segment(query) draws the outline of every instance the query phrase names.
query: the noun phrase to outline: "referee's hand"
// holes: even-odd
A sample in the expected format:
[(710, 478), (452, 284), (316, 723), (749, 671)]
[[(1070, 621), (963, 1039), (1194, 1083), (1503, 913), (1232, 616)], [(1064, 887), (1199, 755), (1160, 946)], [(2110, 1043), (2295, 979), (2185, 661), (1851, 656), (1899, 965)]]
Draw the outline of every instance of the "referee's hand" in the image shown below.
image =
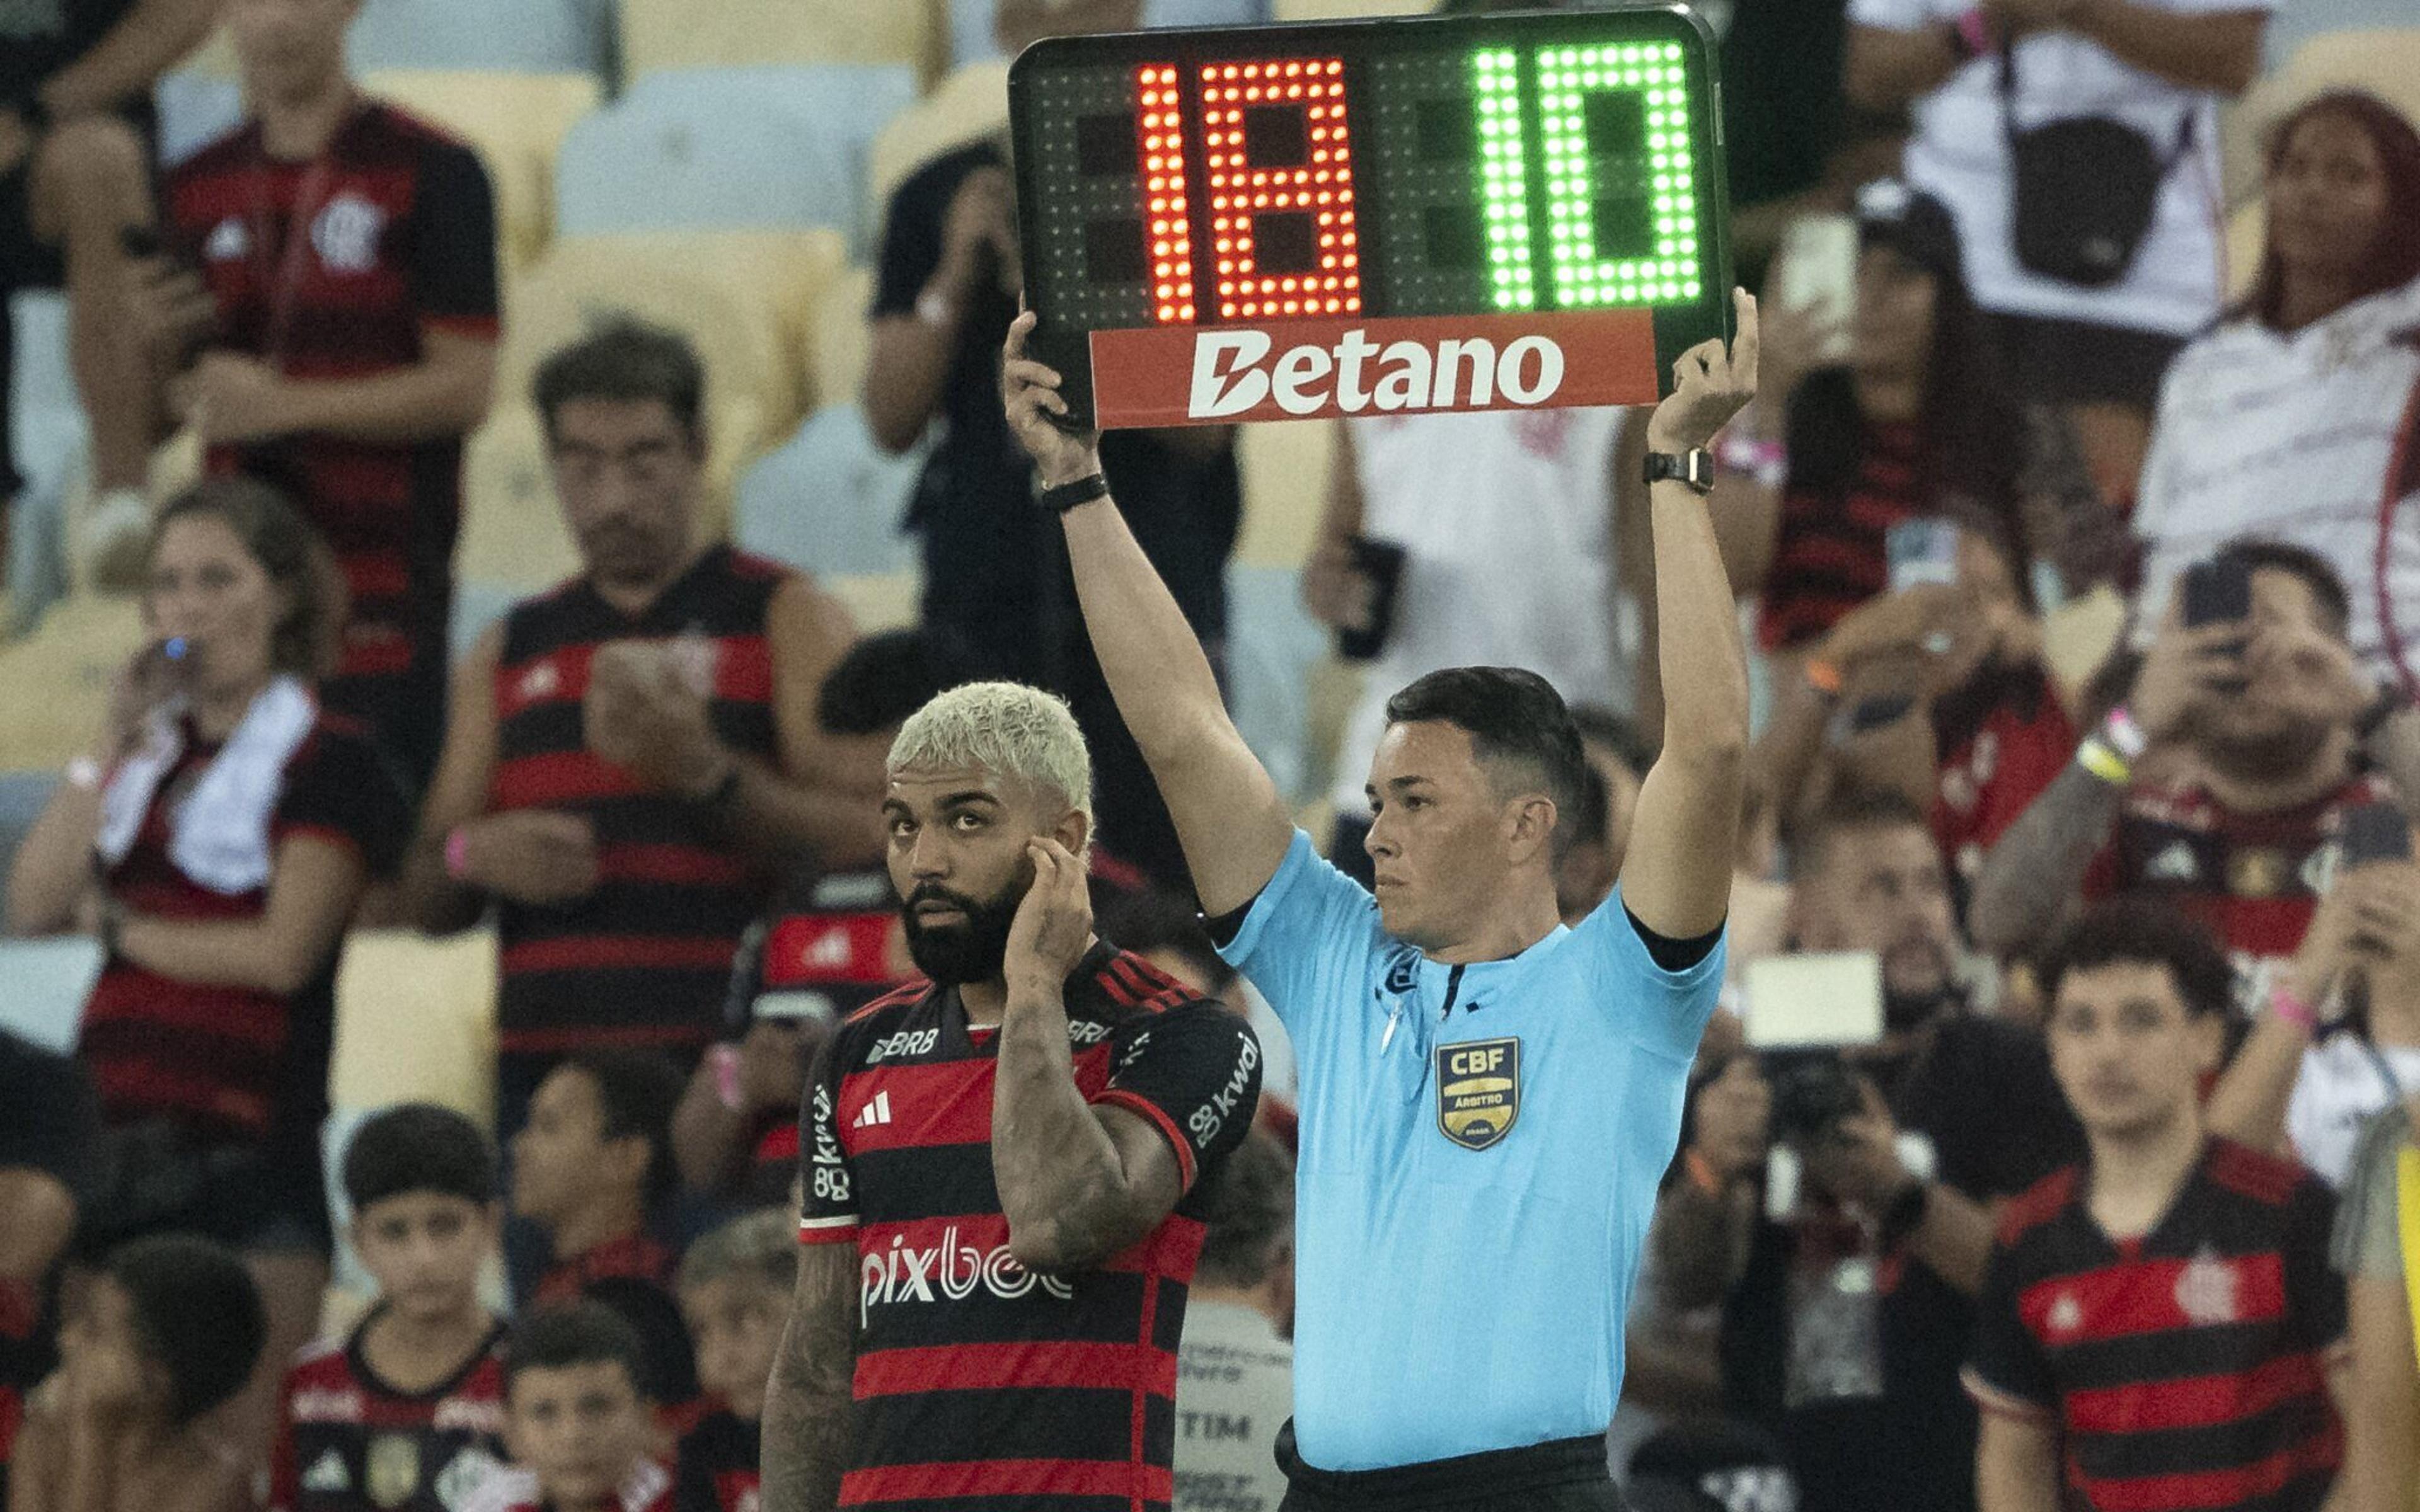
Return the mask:
[(1024, 311), (1012, 325), (1004, 347), (1001, 382), (1003, 403), (1009, 427), (1036, 464), (1042, 486), (1047, 488), (1085, 478), (1100, 471), (1096, 433), (1070, 434), (1049, 417), (1067, 415), (1067, 405), (1059, 393), (1063, 380), (1059, 372), (1025, 357), (1025, 344), (1037, 320), (1032, 311)]
[(1720, 339), (1711, 339), (1689, 349), (1675, 363), (1676, 389), (1657, 406), (1649, 424), (1648, 441), (1652, 452), (1679, 453), (1703, 448), (1756, 393), (1759, 363), (1759, 335), (1756, 299), (1743, 289), (1734, 289), (1737, 332), (1728, 351)]

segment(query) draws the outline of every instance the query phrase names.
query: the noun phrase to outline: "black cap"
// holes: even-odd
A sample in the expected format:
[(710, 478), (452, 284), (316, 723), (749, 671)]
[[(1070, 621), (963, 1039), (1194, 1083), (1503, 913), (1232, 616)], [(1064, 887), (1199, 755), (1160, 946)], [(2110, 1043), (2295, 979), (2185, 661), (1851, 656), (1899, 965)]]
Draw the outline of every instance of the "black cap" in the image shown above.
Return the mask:
[(1859, 188), (1854, 203), (1861, 245), (1885, 244), (1945, 282), (1962, 283), (1962, 262), (1955, 219), (1941, 200), (1895, 177), (1873, 180)]

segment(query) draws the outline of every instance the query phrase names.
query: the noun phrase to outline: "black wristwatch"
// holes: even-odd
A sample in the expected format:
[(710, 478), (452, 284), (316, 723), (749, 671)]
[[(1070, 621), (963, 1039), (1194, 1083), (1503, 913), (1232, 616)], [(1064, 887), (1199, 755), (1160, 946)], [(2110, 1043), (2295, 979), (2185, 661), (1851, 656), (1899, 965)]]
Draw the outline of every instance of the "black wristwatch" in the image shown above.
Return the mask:
[(1110, 490), (1105, 476), (1097, 471), (1076, 480), (1041, 490), (1035, 497), (1038, 507), (1062, 516), (1077, 507), (1109, 496)]
[(1644, 458), (1644, 478), (1649, 485), (1667, 480), (1680, 482), (1702, 495), (1709, 493), (1714, 482), (1714, 464), (1711, 452), (1700, 447), (1682, 454), (1650, 452)]

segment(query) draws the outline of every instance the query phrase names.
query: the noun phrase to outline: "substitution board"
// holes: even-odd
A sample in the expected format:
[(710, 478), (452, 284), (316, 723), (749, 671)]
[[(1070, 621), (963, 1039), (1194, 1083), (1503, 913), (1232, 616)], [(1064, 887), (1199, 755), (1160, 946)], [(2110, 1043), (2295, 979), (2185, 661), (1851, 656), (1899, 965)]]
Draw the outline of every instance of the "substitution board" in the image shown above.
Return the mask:
[(1653, 402), (1682, 350), (1731, 329), (1718, 89), (1710, 32), (1685, 5), (1187, 30), (1044, 39), (1019, 56), (1009, 76), (1013, 150), (1026, 297), (1038, 317), (1032, 353), (1063, 373), (1075, 420), (1109, 428), (1367, 414)]

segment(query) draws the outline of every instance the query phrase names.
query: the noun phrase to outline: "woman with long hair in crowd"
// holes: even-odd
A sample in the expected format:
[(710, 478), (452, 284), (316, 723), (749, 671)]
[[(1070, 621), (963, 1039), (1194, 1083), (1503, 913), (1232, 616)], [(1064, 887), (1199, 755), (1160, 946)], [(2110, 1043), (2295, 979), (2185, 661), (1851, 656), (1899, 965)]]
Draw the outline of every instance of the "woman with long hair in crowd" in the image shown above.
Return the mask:
[(103, 1109), (102, 1177), (85, 1204), (84, 1242), (88, 1255), (148, 1232), (196, 1231), (241, 1253), (260, 1287), (270, 1323), (262, 1367), (228, 1425), (241, 1442), (265, 1449), (278, 1372), (315, 1327), (332, 1245), (318, 1149), (333, 1035), (334, 973), (344, 931), (372, 878), (392, 870), (411, 831), (408, 800), (365, 734), (320, 713), (312, 684), (333, 658), (344, 592), (331, 557), (296, 511), (263, 484), (230, 477), (199, 483), (162, 509), (148, 547), (144, 646), (122, 671), (92, 752), (72, 764), (16, 856), (7, 902), (13, 933), (91, 931), (103, 944), (103, 965), (84, 1009), (79, 1051)]
[[(2319, 95), (2288, 115), (2267, 145), (2265, 247), (2248, 296), (2226, 321), (2178, 354), (2164, 383), (2133, 524), (2147, 547), (2141, 624), (2157, 624), (2174, 580), (2228, 539), (2253, 534), (2289, 542), (2322, 555), (2351, 589), (2354, 649), (2378, 671), (2392, 666), (2409, 682), (2420, 666), (2420, 132), (2393, 107), (2369, 94), (2341, 89)], [(2406, 475), (2389, 476), (2400, 455)]]
[[(2015, 536), (2028, 440), (2025, 414), (2002, 379), (1985, 321), (1966, 292), (1955, 224), (1937, 199), (1884, 179), (1859, 191), (1854, 308), (1846, 311), (1794, 308), (1769, 298), (1761, 397), (1723, 440), (1720, 473), (1711, 503), (1733, 583), (1743, 592), (1761, 590), (1760, 640), (1768, 654), (1803, 652), (1850, 611), (1889, 587), (1886, 536), (1902, 521), (1938, 516), (1953, 504), (2009, 521)], [(1847, 361), (1828, 363), (1820, 352), (1828, 321), (1847, 326)]]

